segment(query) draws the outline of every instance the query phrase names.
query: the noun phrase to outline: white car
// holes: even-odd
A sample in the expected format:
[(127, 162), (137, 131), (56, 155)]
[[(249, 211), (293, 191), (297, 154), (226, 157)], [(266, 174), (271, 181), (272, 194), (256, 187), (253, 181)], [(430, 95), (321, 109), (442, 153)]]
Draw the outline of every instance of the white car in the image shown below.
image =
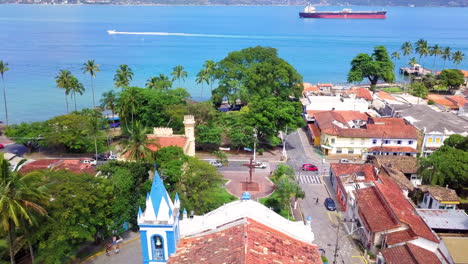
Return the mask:
[(222, 163), (220, 161), (216, 160), (213, 160), (209, 161), (209, 164), (217, 168), (223, 167)]
[(96, 166), (97, 165), (97, 161), (93, 159), (89, 158), (84, 158), (83, 160), (82, 158), (82, 162), (85, 164), (89, 164), (93, 166)]
[(341, 159), (340, 158), (339, 163), (349, 163), (351, 162), (347, 159)]
[(268, 166), (264, 163), (259, 161), (253, 161), (253, 164), (254, 168), (259, 168), (264, 169)]
[(108, 160), (117, 160), (117, 155), (113, 154), (111, 154), (110, 156), (109, 154)]

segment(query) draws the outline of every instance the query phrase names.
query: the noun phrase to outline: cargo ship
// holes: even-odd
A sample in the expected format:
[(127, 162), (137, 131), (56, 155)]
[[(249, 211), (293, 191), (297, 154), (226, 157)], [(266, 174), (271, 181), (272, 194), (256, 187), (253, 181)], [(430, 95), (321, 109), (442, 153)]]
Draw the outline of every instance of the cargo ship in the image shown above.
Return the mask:
[(385, 19), (387, 11), (354, 11), (351, 9), (344, 9), (341, 11), (318, 11), (311, 5), (305, 6), (304, 12), (299, 13), (300, 18), (326, 18), (349, 19)]

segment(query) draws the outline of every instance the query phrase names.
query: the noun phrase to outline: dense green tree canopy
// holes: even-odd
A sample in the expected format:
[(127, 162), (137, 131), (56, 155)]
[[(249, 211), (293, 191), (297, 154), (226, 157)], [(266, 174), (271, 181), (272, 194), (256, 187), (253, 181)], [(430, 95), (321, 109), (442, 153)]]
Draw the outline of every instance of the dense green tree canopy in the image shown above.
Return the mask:
[[(44, 127), (46, 127), (43, 136), (45, 144), (49, 146), (54, 146), (63, 148), (68, 151), (73, 152), (93, 152), (95, 149), (95, 131), (90, 128), (90, 121), (93, 117), (84, 112), (72, 112), (74, 113), (55, 117), (45, 122)], [(103, 150), (104, 148), (106, 138), (103, 131), (98, 131), (96, 137), (98, 150)]]
[(363, 53), (358, 54), (351, 62), (351, 68), (348, 74), (348, 82), (361, 82), (365, 78), (367, 78), (372, 86), (375, 86), (380, 79), (386, 82), (392, 82), (395, 78), (393, 70), (394, 70), (394, 65), (390, 58), (386, 49), (384, 46), (376, 46), (372, 55), (370, 55)]
[(421, 174), (425, 182), (442, 186), (449, 185), (450, 188), (460, 191), (465, 187), (468, 186), (468, 174), (466, 173), (468, 170), (468, 137), (464, 137), (459, 135), (453, 135), (444, 141), (444, 145), (427, 158), (422, 158), (420, 161), (420, 166)]
[(195, 157), (191, 157), (184, 155), (182, 149), (177, 147), (166, 147), (159, 150), (156, 154), (156, 161), (160, 175), (164, 181), (168, 191), (174, 196), (176, 191), (179, 195), (181, 200), (181, 206), (189, 211), (193, 210), (199, 214), (205, 213), (233, 200), (235, 198), (226, 192), (222, 185), (224, 181), (221, 174), (212, 166), (208, 163)]
[(459, 70), (455, 69), (445, 69), (440, 73), (438, 77), (440, 80), (441, 84), (451, 89), (458, 89), (460, 85), (461, 85), (465, 82), (463, 73)]
[(51, 202), (45, 207), (48, 213), (48, 217), (41, 220), (41, 223), (33, 235), (38, 246), (37, 259), (38, 263), (66, 263), (69, 257), (75, 254), (76, 250), (85, 242), (95, 240), (96, 236), (101, 236), (111, 234), (107, 227), (113, 224), (112, 215), (112, 208), (111, 204), (114, 200), (113, 186), (110, 180), (85, 174), (76, 174), (66, 171), (41, 171), (32, 173), (41, 175), (42, 180), (48, 186), (48, 192), (51, 196)]
[(299, 102), (283, 101), (276, 97), (272, 97), (262, 100), (257, 100), (242, 110), (243, 112), (243, 120), (248, 126), (257, 128), (259, 139), (267, 141), (272, 137), (276, 137), (279, 131), (285, 130), (287, 126), (290, 131), (294, 130), (305, 125), (304, 121), (301, 116), (302, 110), (302, 106)]
[(263, 98), (275, 96), (286, 100), (290, 96), (299, 97), (302, 91), (302, 76), (288, 63), (284, 60), (278, 57), (277, 49), (258, 46), (229, 53), (227, 57), (218, 62), (215, 76), (218, 81), (219, 87), (213, 90), (213, 103), (220, 104), (223, 98), (227, 97), (232, 104), (238, 98), (244, 103), (249, 102), (252, 96), (258, 96)]

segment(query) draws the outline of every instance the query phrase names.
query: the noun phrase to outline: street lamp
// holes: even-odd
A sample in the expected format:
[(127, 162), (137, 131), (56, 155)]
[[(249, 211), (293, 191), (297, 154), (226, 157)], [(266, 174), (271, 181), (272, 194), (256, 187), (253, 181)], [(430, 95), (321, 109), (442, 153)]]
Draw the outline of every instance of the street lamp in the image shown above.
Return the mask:
[(255, 128), (253, 129), (254, 135), (253, 133), (254, 139), (254, 149), (253, 156), (253, 160), (256, 161), (256, 150), (257, 134), (257, 129)]

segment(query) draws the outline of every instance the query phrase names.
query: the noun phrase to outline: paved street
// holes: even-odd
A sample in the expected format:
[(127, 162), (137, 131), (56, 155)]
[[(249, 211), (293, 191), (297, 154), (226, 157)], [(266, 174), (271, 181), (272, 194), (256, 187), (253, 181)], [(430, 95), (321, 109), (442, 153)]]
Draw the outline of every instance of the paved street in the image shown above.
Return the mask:
[[(328, 259), (329, 263), (333, 263), (335, 247), (338, 238), (338, 255), (335, 263), (346, 264), (365, 263), (358, 250), (354, 245), (341, 224), (338, 234), (338, 219), (341, 217), (335, 212), (328, 211), (324, 205), (324, 199), (330, 196), (335, 199), (333, 189), (326, 185), (329, 185), (328, 169), (329, 165), (321, 156), (314, 151), (308, 140), (306, 135), (301, 129), (288, 135), (286, 147), (288, 155), (288, 159), (287, 164), (293, 167), (296, 171), (296, 179), (306, 193), (306, 198), (300, 204), (305, 219), (308, 215), (312, 217), (312, 229), (315, 235), (315, 243), (325, 251), (325, 255)], [(302, 171), (302, 164), (309, 163), (316, 165), (320, 172)]]

